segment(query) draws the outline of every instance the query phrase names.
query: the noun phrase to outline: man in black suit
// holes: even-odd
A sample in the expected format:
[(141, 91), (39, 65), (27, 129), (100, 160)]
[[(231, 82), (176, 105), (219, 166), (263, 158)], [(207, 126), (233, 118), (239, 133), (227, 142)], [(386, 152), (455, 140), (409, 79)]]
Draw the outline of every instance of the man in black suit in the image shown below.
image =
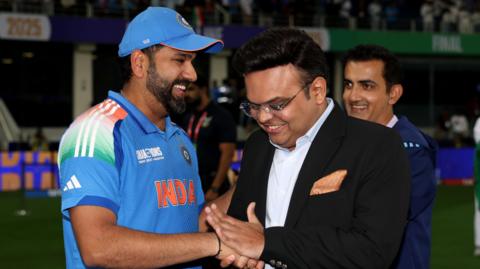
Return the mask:
[(380, 125), (348, 117), (336, 102), (327, 97), (327, 64), (321, 48), (303, 31), (292, 29), (270, 29), (251, 40), (238, 51), (234, 59), (235, 67), (244, 75), (248, 101), (241, 106), (242, 110), (257, 121), (262, 130), (252, 134), (246, 143), (238, 182), (228, 209), (228, 216), (223, 213), (226, 204), (212, 204), (205, 209), (208, 223), (213, 227), (223, 244), (231, 247), (240, 255), (236, 259), (224, 260), (224, 265), (233, 262), (236, 267), (259, 267), (263, 261), (267, 263), (266, 268), (389, 268), (398, 250), (407, 218), (410, 186), (408, 161), (399, 136), (394, 131)]

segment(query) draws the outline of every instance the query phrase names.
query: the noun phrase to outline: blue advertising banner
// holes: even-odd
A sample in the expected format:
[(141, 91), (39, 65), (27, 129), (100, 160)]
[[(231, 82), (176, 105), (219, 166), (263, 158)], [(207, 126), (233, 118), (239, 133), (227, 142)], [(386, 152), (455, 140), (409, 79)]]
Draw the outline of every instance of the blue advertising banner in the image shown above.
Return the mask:
[(440, 175), (439, 175), (442, 180), (449, 180), (447, 181), (456, 180), (468, 180), (473, 182), (473, 175), (474, 153), (474, 148), (443, 148), (438, 151), (437, 157), (437, 166), (440, 171)]
[[(22, 189), (29, 190), (43, 190), (58, 189), (59, 185), (58, 180), (57, 152), (44, 151), (44, 152), (19, 151), (13, 152), (0, 152), (0, 191), (13, 191)], [(438, 151), (437, 162), (438, 176), (443, 184), (466, 185), (473, 184), (473, 168), (474, 148), (443, 148)], [(242, 155), (242, 150), (237, 150), (231, 165), (232, 170), (238, 172)]]
[(123, 19), (110, 19), (86, 18), (64, 17), (55, 16), (49, 18), (52, 25), (51, 41), (56, 41), (78, 43), (87, 42), (85, 43), (115, 44), (119, 44), (127, 25), (127, 21)]
[(0, 152), (0, 191), (11, 191), (23, 189), (28, 190), (39, 190), (54, 189), (58, 188), (58, 177), (57, 156), (57, 152), (51, 152), (47, 151), (37, 152), (24, 151), (24, 152), (17, 151), (13, 152)]
[(261, 27), (252, 26), (230, 25), (225, 26), (205, 26), (203, 29), (203, 34), (211, 37), (223, 40), (226, 48), (238, 48), (248, 41), (250, 39), (267, 28)]

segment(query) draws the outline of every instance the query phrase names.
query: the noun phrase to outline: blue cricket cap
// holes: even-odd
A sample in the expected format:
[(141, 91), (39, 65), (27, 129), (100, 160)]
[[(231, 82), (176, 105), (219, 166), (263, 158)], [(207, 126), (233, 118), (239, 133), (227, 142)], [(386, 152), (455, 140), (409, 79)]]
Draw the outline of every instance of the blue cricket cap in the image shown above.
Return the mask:
[(119, 45), (118, 55), (121, 57), (127, 56), (137, 49), (141, 50), (148, 47), (159, 44), (179, 50), (193, 52), (203, 50), (208, 53), (215, 53), (220, 51), (223, 47), (223, 41), (196, 34), (193, 29), (185, 19), (178, 13), (171, 9), (163, 7), (149, 7), (139, 14), (129, 23), (121, 41)]

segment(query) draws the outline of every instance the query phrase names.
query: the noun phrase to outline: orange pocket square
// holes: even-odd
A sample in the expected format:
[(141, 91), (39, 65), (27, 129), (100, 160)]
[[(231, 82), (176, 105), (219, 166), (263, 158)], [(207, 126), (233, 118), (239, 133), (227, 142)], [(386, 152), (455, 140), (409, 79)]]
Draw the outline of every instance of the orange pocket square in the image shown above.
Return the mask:
[(338, 170), (332, 173), (317, 180), (313, 185), (313, 186), (310, 191), (310, 195), (318, 195), (336, 191), (339, 190), (341, 185), (347, 174), (347, 170), (343, 169), (342, 170)]

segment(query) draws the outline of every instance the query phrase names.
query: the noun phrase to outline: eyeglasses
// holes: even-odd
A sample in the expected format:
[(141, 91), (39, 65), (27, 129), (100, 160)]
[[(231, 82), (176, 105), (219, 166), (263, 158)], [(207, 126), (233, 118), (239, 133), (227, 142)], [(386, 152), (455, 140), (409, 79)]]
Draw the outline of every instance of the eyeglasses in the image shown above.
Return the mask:
[(256, 104), (251, 102), (245, 101), (240, 104), (240, 108), (243, 112), (243, 113), (249, 117), (256, 118), (258, 115), (261, 109), (267, 113), (277, 113), (283, 110), (301, 91), (305, 90), (305, 88), (309, 85), (305, 85), (307, 86), (303, 87), (298, 91), (291, 97), (284, 101), (277, 103)]

